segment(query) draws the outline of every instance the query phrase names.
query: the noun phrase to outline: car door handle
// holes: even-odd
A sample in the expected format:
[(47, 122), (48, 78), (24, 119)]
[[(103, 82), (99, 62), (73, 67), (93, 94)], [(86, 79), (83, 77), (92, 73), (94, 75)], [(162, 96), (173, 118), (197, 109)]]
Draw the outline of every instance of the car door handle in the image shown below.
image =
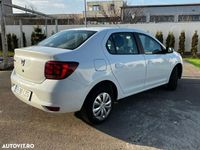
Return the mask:
[(126, 66), (122, 63), (117, 63), (116, 65), (115, 63), (115, 68), (124, 68)]

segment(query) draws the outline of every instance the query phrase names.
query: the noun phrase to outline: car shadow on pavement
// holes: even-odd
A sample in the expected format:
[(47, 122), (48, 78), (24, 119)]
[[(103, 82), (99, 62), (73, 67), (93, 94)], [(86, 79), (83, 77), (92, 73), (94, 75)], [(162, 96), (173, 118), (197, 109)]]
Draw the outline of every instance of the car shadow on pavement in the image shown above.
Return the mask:
[(139, 94), (135, 95), (129, 97), (124, 100), (121, 100), (115, 104), (112, 114), (108, 120), (102, 124), (95, 127), (96, 129), (109, 135), (116, 138), (120, 139), (129, 143), (140, 145), (147, 146), (164, 149), (200, 149), (200, 84), (200, 79), (181, 79), (179, 83), (178, 87), (176, 91), (168, 91), (163, 87), (156, 88)]

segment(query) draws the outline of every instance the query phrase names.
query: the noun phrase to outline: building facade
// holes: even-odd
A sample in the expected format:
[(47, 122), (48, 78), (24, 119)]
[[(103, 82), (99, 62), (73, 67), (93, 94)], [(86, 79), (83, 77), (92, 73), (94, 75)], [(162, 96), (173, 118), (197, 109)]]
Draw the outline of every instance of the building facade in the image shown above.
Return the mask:
[(147, 5), (129, 6), (125, 6), (121, 8), (122, 13), (121, 18), (123, 23), (145, 23), (152, 22), (156, 23), (161, 22), (183, 22), (196, 21), (200, 21), (200, 3), (196, 3), (192, 4), (184, 4), (156, 5)]
[(91, 1), (87, 2), (87, 16), (88, 22), (93, 23), (101, 22), (102, 23), (120, 22), (121, 10), (121, 6), (122, 8), (125, 4), (126, 3), (122, 0), (112, 0), (110, 1)]

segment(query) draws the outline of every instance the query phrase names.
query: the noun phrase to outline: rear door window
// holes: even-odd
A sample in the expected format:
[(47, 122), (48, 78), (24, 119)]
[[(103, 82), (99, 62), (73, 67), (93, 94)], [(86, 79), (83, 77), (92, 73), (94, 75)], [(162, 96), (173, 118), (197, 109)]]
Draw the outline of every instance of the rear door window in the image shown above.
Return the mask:
[(137, 54), (139, 53), (135, 39), (133, 35), (133, 33), (126, 32), (124, 33), (115, 33), (110, 36), (106, 44), (107, 49), (109, 53), (114, 54)]

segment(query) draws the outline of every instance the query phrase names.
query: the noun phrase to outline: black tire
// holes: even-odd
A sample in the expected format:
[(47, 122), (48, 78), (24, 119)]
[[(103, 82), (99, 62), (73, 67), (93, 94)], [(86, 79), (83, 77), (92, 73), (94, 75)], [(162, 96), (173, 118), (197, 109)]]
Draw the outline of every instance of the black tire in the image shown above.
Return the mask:
[[(101, 87), (97, 87), (90, 92), (87, 97), (85, 101), (81, 110), (81, 113), (82, 117), (87, 123), (92, 124), (99, 124), (105, 121), (109, 117), (111, 113), (113, 108), (114, 96), (111, 86), (99, 86)], [(94, 106), (96, 103), (94, 105), (95, 100), (97, 100), (97, 97), (100, 96), (102, 95), (100, 94), (102, 94), (105, 93), (109, 94), (110, 98), (109, 102), (111, 99), (111, 102), (109, 106), (111, 106), (107, 116), (104, 117), (106, 118), (101, 118), (101, 119), (94, 115), (93, 109), (94, 111)], [(100, 113), (102, 113), (101, 111)]]
[(172, 91), (176, 90), (178, 83), (178, 69), (179, 68), (175, 67), (172, 72), (170, 76), (170, 78), (168, 84), (166, 85), (167, 89)]

